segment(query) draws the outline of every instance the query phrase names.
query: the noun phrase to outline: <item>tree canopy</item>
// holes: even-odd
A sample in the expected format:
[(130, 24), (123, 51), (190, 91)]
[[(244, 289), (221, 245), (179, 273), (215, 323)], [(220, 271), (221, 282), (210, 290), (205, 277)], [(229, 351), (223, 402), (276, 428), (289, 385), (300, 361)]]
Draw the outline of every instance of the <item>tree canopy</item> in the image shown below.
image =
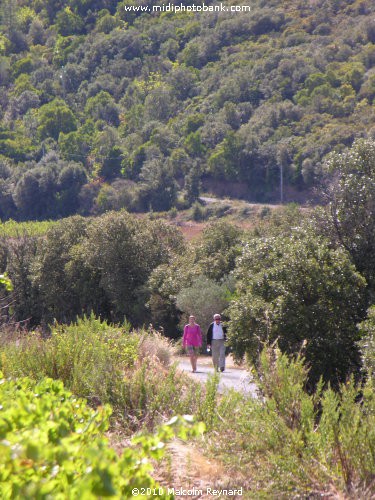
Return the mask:
[(296, 353), (303, 349), (310, 368), (309, 376), (312, 383), (316, 383), (320, 376), (334, 385), (344, 380), (350, 371), (356, 372), (360, 364), (359, 353), (356, 342), (359, 338), (356, 324), (363, 315), (365, 280), (355, 269), (345, 251), (331, 249), (327, 241), (305, 229), (295, 230), (289, 237), (281, 235), (250, 240), (245, 246), (236, 267), (237, 283), (236, 297), (229, 308), (231, 342), (238, 358), (246, 354), (256, 364), (263, 343), (277, 341), (283, 352)]
[[(182, 12), (178, 13), (131, 11), (132, 1), (30, 1), (27, 6), (20, 0), (3, 2), (1, 7), (0, 68), (0, 152), (12, 172), (5, 181), (6, 193), (14, 202), (3, 206), (1, 218), (25, 218), (27, 211), (16, 202), (17, 185), (26, 171), (32, 170), (51, 150), (64, 160), (80, 163), (87, 173), (82, 202), (74, 205), (74, 212), (85, 213), (119, 207), (140, 211), (168, 209), (184, 200), (193, 204), (202, 187), (255, 201), (275, 201), (280, 199), (280, 176), (282, 171), (286, 200), (305, 200), (322, 179), (322, 162), (330, 151), (342, 152), (356, 137), (373, 138), (375, 79), (372, 68), (375, 62), (373, 4), (370, 0), (307, 3), (302, 0), (292, 0), (287, 3), (254, 1), (248, 12)], [(116, 191), (120, 180), (132, 181), (131, 196), (108, 197), (108, 183)], [(36, 213), (31, 207), (29, 218), (50, 217), (47, 206)]]

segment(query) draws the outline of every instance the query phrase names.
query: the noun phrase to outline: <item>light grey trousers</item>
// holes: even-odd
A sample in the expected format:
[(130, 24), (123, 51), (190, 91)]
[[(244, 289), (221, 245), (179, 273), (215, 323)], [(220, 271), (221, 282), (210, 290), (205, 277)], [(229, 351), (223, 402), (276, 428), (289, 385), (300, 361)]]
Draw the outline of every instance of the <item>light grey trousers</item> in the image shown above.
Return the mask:
[(213, 339), (212, 342), (212, 359), (215, 369), (220, 368), (225, 368), (225, 344), (224, 340), (217, 340)]

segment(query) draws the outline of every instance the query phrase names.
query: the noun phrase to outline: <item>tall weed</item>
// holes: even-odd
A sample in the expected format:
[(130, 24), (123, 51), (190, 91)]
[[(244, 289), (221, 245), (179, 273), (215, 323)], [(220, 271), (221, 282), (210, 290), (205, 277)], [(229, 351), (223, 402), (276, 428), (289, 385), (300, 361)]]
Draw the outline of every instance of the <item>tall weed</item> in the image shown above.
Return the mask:
[(19, 376), (23, 375), (32, 377), (37, 380), (46, 376), (62, 380), (67, 387), (79, 396), (106, 402), (110, 400), (112, 381), (126, 366), (132, 366), (136, 362), (139, 337), (131, 334), (123, 328), (113, 326), (92, 317), (81, 319), (71, 325), (55, 325), (52, 329), (51, 337), (45, 341), (36, 334), (30, 334), (10, 345), (3, 347), (2, 368), (6, 375)]
[[(351, 379), (336, 392), (329, 388), (323, 390), (321, 382), (313, 395), (305, 390), (308, 372), (302, 357), (291, 359), (277, 349), (265, 348), (261, 355), (259, 372), (257, 381), (261, 396), (257, 399), (249, 399), (230, 393), (223, 397), (216, 410), (220, 417), (215, 424), (215, 432), (211, 434), (211, 447), (215, 454), (219, 453), (228, 464), (247, 475), (250, 489), (256, 487), (257, 495), (285, 495), (292, 498), (301, 495), (314, 495), (329, 494), (334, 491), (349, 496), (375, 493), (375, 389), (371, 381), (362, 389)], [(226, 443), (224, 455), (222, 452), (222, 442)]]
[(198, 419), (204, 422), (207, 430), (212, 430), (217, 420), (217, 415), (218, 389), (219, 377), (218, 373), (214, 373), (213, 375), (208, 378), (206, 385), (206, 389), (204, 398), (199, 408), (198, 413)]

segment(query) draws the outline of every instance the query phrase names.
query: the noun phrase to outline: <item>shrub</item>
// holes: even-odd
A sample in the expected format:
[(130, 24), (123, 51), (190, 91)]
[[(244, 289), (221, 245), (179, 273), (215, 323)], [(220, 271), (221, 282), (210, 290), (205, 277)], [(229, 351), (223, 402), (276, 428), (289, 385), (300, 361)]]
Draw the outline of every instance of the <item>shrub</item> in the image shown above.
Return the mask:
[(161, 334), (161, 333), (151, 329), (147, 332), (141, 333), (138, 350), (139, 356), (139, 360), (143, 360), (149, 358), (156, 358), (159, 362), (165, 366), (169, 366), (171, 363), (172, 357), (175, 353), (176, 349), (170, 340)]
[(168, 213), (168, 218), (173, 220), (174, 219), (177, 217), (178, 213), (178, 211), (176, 207), (175, 206), (171, 208)]
[(259, 217), (262, 219), (269, 217), (271, 213), (271, 211), (270, 207), (266, 206), (263, 206), (259, 214)]
[(209, 431), (213, 429), (218, 418), (217, 406), (218, 404), (218, 391), (219, 375), (215, 373), (207, 379), (206, 388), (204, 399), (201, 404), (199, 408), (198, 415), (198, 419), (203, 421)]
[[(190, 433), (187, 419), (176, 418), (161, 428), (155, 436), (143, 436), (136, 439), (131, 447), (125, 449), (121, 457), (117, 456), (114, 450), (109, 447), (107, 440), (103, 438), (103, 432), (107, 429), (110, 412), (109, 407), (101, 407), (95, 411), (64, 389), (61, 382), (45, 379), (37, 383), (27, 378), (12, 380), (0, 380), (1, 415), (0, 420), (0, 498), (94, 498), (101, 497), (130, 498), (134, 487), (142, 488), (159, 486), (150, 475), (152, 468), (148, 460), (161, 458), (165, 441), (174, 436), (173, 425), (183, 438)], [(197, 434), (203, 427), (191, 428), (191, 434)]]
[(351, 498), (369, 498), (374, 491), (375, 453), (375, 411), (374, 385), (370, 382), (362, 389), (356, 386), (352, 378), (340, 387), (339, 393), (329, 388), (323, 391), (321, 382), (314, 394), (307, 393), (305, 389), (308, 377), (308, 370), (303, 356), (288, 357), (277, 348), (268, 346), (262, 350), (256, 381), (262, 397), (255, 399), (248, 399), (232, 392), (224, 396), (218, 405), (216, 411), (215, 429), (206, 440), (215, 454), (222, 454), (222, 442), (226, 443), (225, 450), (226, 460), (239, 471), (243, 471), (251, 484), (256, 489), (258, 497), (296, 497), (329, 495), (332, 491), (345, 493)]
[(62, 380), (67, 388), (79, 397), (85, 397), (93, 407), (108, 403), (113, 406), (113, 418), (120, 421), (125, 430), (137, 430), (142, 426), (150, 429), (176, 414), (195, 413), (201, 401), (200, 387), (187, 377), (181, 376), (175, 366), (168, 370), (166, 366), (170, 361), (173, 350), (169, 341), (156, 332), (129, 332), (128, 326), (122, 327), (110, 325), (92, 317), (79, 320), (71, 325), (57, 325), (52, 328), (51, 338), (44, 340), (37, 334), (29, 334), (18, 341), (0, 346), (0, 367), (6, 376), (29, 376), (36, 380), (40, 380), (46, 376)]
[(359, 336), (356, 324), (361, 317), (364, 301), (365, 281), (356, 271), (347, 254), (341, 249), (332, 249), (326, 240), (307, 229), (296, 227), (288, 238), (282, 233), (278, 236), (251, 240), (244, 247), (235, 272), (238, 278), (236, 294), (229, 309), (231, 321), (229, 335), (235, 354), (240, 358), (244, 353), (256, 363), (262, 341), (279, 339), (279, 345), (282, 352), (294, 353), (298, 352), (303, 342), (307, 341), (306, 358), (311, 367), (309, 377), (312, 387), (322, 375), (325, 381), (329, 381), (337, 387), (340, 382), (345, 381), (348, 374), (357, 372), (360, 362), (358, 349), (356, 345)]
[(208, 214), (207, 209), (197, 202), (195, 202), (192, 207), (192, 219), (197, 222), (198, 222), (202, 221), (206, 219)]
[(139, 338), (131, 334), (123, 328), (113, 326), (92, 317), (80, 319), (76, 323), (69, 325), (57, 325), (52, 329), (51, 338), (45, 341), (39, 338), (37, 334), (30, 335), (20, 341), (19, 346), (15, 345), (9, 347), (3, 357), (2, 368), (5, 374), (20, 376), (24, 375), (31, 376), (37, 380), (47, 376), (62, 380), (64, 384), (78, 396), (103, 402), (111, 402), (112, 383), (111, 379), (116, 378), (125, 367), (134, 365), (137, 355), (137, 350)]
[(359, 324), (359, 330), (361, 335), (361, 339), (358, 343), (359, 347), (361, 351), (362, 358), (363, 368), (368, 376), (374, 380), (375, 380), (375, 306), (371, 306), (368, 311), (367, 319)]

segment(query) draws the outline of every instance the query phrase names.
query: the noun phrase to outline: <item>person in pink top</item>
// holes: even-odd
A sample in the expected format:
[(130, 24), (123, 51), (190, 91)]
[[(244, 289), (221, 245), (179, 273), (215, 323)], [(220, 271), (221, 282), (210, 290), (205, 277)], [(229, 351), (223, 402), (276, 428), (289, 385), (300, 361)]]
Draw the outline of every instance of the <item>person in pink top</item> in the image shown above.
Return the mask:
[(189, 355), (193, 373), (197, 372), (197, 361), (198, 357), (199, 349), (202, 345), (202, 334), (200, 326), (195, 322), (195, 318), (192, 314), (189, 318), (189, 323), (184, 327), (183, 340), (183, 347), (187, 349), (187, 354)]

